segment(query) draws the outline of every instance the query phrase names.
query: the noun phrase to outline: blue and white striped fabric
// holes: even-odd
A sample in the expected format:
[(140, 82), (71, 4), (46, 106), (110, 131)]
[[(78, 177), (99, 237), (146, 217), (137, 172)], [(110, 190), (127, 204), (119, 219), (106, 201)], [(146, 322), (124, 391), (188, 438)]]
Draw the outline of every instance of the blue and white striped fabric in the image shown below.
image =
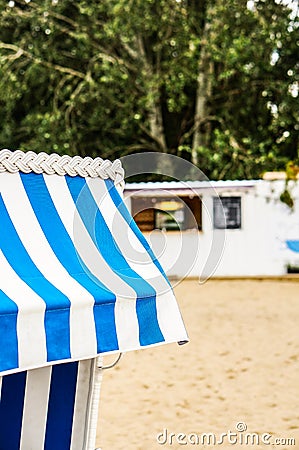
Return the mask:
[(0, 375), (46, 366), (56, 362), (75, 361), (94, 357), (101, 353), (133, 350), (158, 344), (188, 340), (185, 329), (173, 292), (165, 275), (149, 246), (129, 214), (118, 190), (110, 179), (76, 177), (19, 172), (15, 173), (3, 172), (0, 176)]
[[(90, 398), (92, 397), (94, 388), (95, 360), (89, 360), (60, 364), (16, 373), (2, 377), (0, 385), (0, 450), (27, 450), (31, 449), (46, 450), (82, 450), (88, 448), (91, 408)], [(94, 445), (90, 447), (94, 449)]]

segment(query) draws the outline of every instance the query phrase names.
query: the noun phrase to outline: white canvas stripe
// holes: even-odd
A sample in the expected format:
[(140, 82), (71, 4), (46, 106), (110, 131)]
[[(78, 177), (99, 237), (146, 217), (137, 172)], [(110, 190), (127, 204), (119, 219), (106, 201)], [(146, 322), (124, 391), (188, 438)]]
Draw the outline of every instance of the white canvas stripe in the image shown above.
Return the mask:
[(159, 295), (156, 300), (158, 321), (164, 336), (166, 342), (178, 342), (178, 335), (180, 341), (189, 340), (184, 325), (176, 300), (174, 296), (173, 292), (169, 291), (164, 294)]
[[(132, 350), (140, 348), (139, 333), (139, 326), (137, 318), (136, 309), (136, 300), (132, 301), (131, 299), (121, 298), (119, 297), (116, 303), (115, 308), (115, 320), (118, 338), (119, 346), (120, 351)], [(134, 309), (134, 314), (132, 313)]]
[(48, 242), (37, 220), (22, 183), (19, 174), (2, 173), (0, 179), (0, 190), (5, 204), (12, 221), (23, 244), (34, 263), (47, 280), (68, 297), (71, 302), (70, 313), (70, 329), (71, 353), (73, 358), (79, 358), (88, 354), (96, 354), (96, 337), (93, 310), (94, 300), (91, 294), (69, 275), (56, 256)]
[(0, 270), (1, 288), (9, 298), (15, 302), (18, 307), (17, 328), (18, 341), (19, 363), (19, 367), (29, 367), (38, 364), (44, 364), (47, 360), (46, 338), (44, 324), (45, 303), (13, 270), (0, 249)]
[(51, 366), (27, 371), (26, 386), (24, 402), (21, 440), (20, 445), (20, 450), (26, 450), (35, 448), (40, 449), (44, 448), (44, 443), (46, 427), (48, 405), (52, 368)]
[(139, 336), (139, 327), (136, 314), (136, 293), (131, 287), (110, 268), (94, 244), (85, 227), (81, 219), (71, 195), (64, 177), (57, 177), (44, 175), (45, 182), (58, 213), (65, 227), (79, 254), (83, 261), (94, 276), (101, 280), (104, 285), (116, 295), (115, 314), (115, 320), (118, 340), (120, 348), (126, 348), (128, 336), (128, 323), (130, 329), (129, 340), (132, 347), (136, 349), (140, 347)]
[(92, 388), (92, 384), (93, 378), (91, 372), (93, 368), (93, 359), (79, 361), (78, 368), (77, 385), (74, 409), (73, 422), (71, 443), (70, 450), (81, 450), (86, 447), (84, 447), (84, 443), (87, 431), (86, 428), (88, 416), (87, 411), (89, 407), (90, 396), (90, 392)]

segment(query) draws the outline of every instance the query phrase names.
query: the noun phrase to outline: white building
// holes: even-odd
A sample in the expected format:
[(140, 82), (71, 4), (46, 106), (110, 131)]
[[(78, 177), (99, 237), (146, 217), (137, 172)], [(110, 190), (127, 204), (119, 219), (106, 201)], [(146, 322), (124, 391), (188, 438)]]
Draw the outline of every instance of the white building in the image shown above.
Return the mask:
[(243, 181), (222, 181), (212, 182), (200, 181), (184, 182), (132, 183), (126, 185), (124, 194), (127, 205), (168, 275), (175, 277), (199, 277), (203, 280), (211, 276), (279, 276), (299, 267), (299, 189), (298, 182), (289, 182), (288, 188), (294, 201), (294, 206), (292, 210), (279, 199), (285, 188), (285, 180), (245, 180)]

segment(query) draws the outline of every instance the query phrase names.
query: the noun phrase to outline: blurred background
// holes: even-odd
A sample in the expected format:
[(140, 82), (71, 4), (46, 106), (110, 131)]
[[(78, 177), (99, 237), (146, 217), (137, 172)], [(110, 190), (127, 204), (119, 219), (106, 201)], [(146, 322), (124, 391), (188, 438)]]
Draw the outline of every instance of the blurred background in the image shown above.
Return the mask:
[(112, 0), (90, 1), (46, 0), (40, 2), (28, 0), (0, 0), (0, 140), (2, 148), (29, 150), (115, 158), (137, 152), (150, 151), (174, 154), (186, 159), (202, 169), (209, 179), (259, 179), (264, 171), (283, 170), (288, 161), (298, 161), (298, 0)]

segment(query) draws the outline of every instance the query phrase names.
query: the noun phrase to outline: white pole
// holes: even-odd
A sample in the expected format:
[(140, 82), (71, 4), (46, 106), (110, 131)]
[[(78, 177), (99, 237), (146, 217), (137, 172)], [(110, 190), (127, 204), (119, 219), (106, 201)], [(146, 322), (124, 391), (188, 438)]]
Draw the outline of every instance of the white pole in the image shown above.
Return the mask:
[(98, 358), (94, 358), (94, 366), (92, 371), (93, 373), (93, 379), (91, 385), (90, 408), (89, 412), (89, 416), (86, 422), (86, 426), (87, 428), (86, 432), (87, 434), (86, 445), (83, 450), (95, 450), (96, 434), (97, 431), (98, 415), (100, 397), (100, 393), (103, 371), (102, 367), (103, 365), (103, 357), (101, 356), (96, 357)]

